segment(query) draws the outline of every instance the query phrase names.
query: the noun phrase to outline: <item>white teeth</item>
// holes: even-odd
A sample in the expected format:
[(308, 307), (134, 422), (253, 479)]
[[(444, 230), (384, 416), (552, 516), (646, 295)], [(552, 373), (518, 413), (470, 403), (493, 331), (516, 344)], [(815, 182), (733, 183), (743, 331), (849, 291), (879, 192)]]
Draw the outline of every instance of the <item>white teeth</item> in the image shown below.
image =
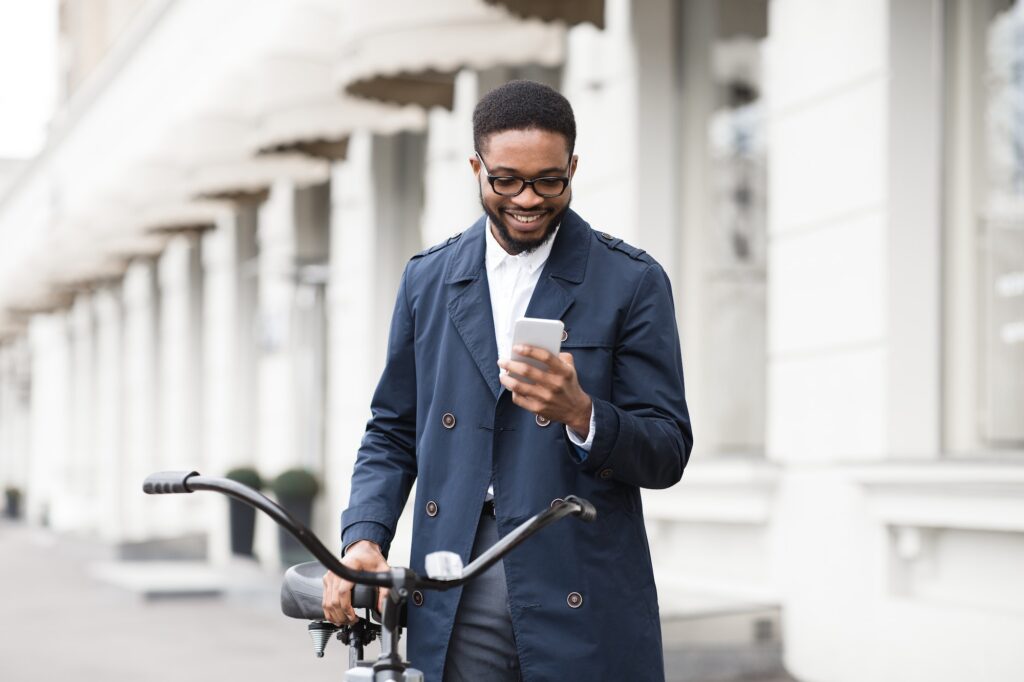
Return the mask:
[(540, 217), (539, 215), (527, 216), (518, 215), (513, 213), (512, 216), (518, 221), (522, 223), (531, 223), (535, 221)]

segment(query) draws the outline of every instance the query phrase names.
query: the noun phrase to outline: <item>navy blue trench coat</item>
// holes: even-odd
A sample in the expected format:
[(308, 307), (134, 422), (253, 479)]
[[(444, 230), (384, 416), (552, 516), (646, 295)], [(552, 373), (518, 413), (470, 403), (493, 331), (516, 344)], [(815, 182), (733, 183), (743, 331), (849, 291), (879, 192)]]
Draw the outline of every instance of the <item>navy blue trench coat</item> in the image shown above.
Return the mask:
[[(575, 493), (595, 503), (598, 521), (589, 525), (570, 518), (549, 527), (511, 553), (504, 561), (512, 620), (523, 680), (659, 680), (664, 678), (658, 605), (641, 505), (640, 488), (666, 488), (680, 480), (693, 444), (670, 284), (662, 268), (647, 254), (591, 227), (571, 210), (566, 214), (527, 311), (527, 316), (563, 320), (566, 332), (562, 350), (572, 353), (581, 386), (593, 399), (598, 429), (590, 452), (582, 461), (561, 424), (550, 423), (515, 405), (498, 380), (497, 353), (484, 259), (486, 219), (482, 218), (467, 231), (412, 258), (403, 274), (390, 331), (386, 366), (372, 401), (372, 414), (354, 467), (349, 508), (342, 514), (343, 546), (361, 538), (377, 542), (386, 553), (413, 483), (417, 480), (411, 560), (413, 570), (423, 572), (425, 554), (439, 550), (455, 551), (468, 561), (487, 488), (493, 480), (498, 528), (502, 536), (559, 497)], [(408, 658), (432, 682), (440, 680), (461, 590), (415, 595), (409, 607)]]

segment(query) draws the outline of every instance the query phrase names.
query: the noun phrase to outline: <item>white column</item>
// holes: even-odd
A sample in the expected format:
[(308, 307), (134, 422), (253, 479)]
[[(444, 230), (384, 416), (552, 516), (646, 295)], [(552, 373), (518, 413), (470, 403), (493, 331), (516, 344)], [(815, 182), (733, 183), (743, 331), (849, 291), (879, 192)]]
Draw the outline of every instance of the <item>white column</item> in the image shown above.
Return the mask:
[(942, 220), (942, 143), (944, 112), (942, 5), (930, 0), (889, 2), (888, 41), (890, 77), (888, 92), (888, 145), (887, 193), (889, 210), (885, 268), (887, 305), (886, 320), (889, 342), (887, 352), (887, 414), (886, 433), (889, 457), (935, 459), (940, 445), (942, 334), (941, 320)]
[(425, 140), (423, 135), (416, 133), (402, 133), (392, 136), (374, 136), (372, 140), (371, 164), (373, 208), (374, 267), (372, 280), (377, 316), (372, 328), (376, 335), (373, 339), (377, 353), (377, 366), (382, 367), (386, 351), (386, 341), (396, 294), (402, 273), (409, 258), (421, 250), (421, 227), (423, 216), (424, 194), (423, 176), (425, 153)]
[[(204, 471), (206, 463), (203, 457), (201, 371), (202, 278), (199, 235), (194, 231), (178, 233), (169, 242), (159, 261), (160, 308), (159, 379), (161, 389), (159, 443), (161, 466), (169, 470), (190, 470)], [(163, 517), (162, 531), (168, 535), (176, 535), (186, 532), (208, 533), (210, 497), (189, 496), (188, 504), (160, 505), (165, 511), (179, 506), (181, 511)]]
[(13, 401), (14, 387), (13, 364), (11, 360), (11, 342), (0, 343), (0, 488), (16, 485), (15, 476), (15, 458), (14, 445), (11, 438), (13, 422)]
[[(299, 187), (287, 180), (281, 180), (271, 188), (268, 198), (260, 207), (258, 221), (258, 295), (260, 356), (258, 362), (258, 469), (269, 479), (291, 467), (302, 466), (322, 477), (324, 463), (325, 381), (325, 306), (324, 297), (329, 249), (329, 191), (326, 185)], [(276, 530), (264, 524), (257, 532), (257, 552), (267, 561), (274, 562), (276, 555)]]
[(783, 606), (785, 654), (788, 667), (798, 679), (842, 681), (868, 679), (858, 652), (865, 651), (862, 612), (878, 588), (881, 555), (874, 554), (876, 546), (857, 487), (836, 472), (841, 461), (879, 459), (886, 451), (886, 311), (885, 272), (887, 253), (887, 2), (851, 0), (832, 4), (827, 13), (813, 0), (783, 0), (771, 4), (766, 91), (770, 97), (769, 148), (768, 455), (785, 466), (776, 509), (773, 549)]
[[(203, 323), (204, 349), (203, 391), (204, 395), (204, 443), (205, 459), (210, 475), (221, 475), (234, 466), (256, 466), (255, 437), (255, 396), (256, 376), (254, 322), (256, 286), (256, 203), (240, 202), (231, 213), (223, 218), (215, 229), (204, 234), (202, 240), (204, 291)], [(210, 550), (212, 561), (222, 563), (230, 559), (230, 550), (227, 501), (220, 501), (210, 520)]]
[(95, 353), (95, 320), (91, 292), (81, 292), (76, 297), (69, 314), (71, 345), (71, 393), (69, 455), (67, 466), (56, 475), (64, 477), (63, 494), (54, 502), (51, 521), (55, 530), (95, 530), (97, 497), (95, 464), (96, 384)]
[[(827, 11), (815, 0), (776, 0), (771, 3), (767, 88), (770, 98), (769, 132), (768, 456), (785, 467), (774, 516), (774, 567), (783, 599), (786, 662), (796, 678), (814, 680), (964, 679), (921, 672), (918, 662), (948, 649), (921, 638), (917, 650), (888, 648), (881, 608), (890, 593), (891, 546), (887, 528), (872, 518), (862, 487), (845, 471), (849, 463), (938, 456), (939, 226), (938, 146), (941, 111), (939, 94), (941, 66), (939, 3), (928, 0), (847, 0), (829, 3)], [(881, 664), (886, 647), (894, 655)]]
[(291, 333), (291, 309), (295, 288), (295, 239), (294, 208), (295, 188), (292, 183), (282, 180), (275, 184), (265, 202), (259, 209), (258, 231), (258, 322), (260, 353), (258, 364), (258, 468), (269, 478), (291, 465), (295, 455), (295, 413), (299, 408), (292, 396), (291, 359), (288, 352)]
[(32, 362), (31, 429), (31, 458), (26, 489), (26, 516), (31, 522), (43, 525), (49, 524), (68, 495), (66, 472), (70, 464), (71, 355), (67, 312), (61, 311), (33, 316), (29, 332)]
[(97, 289), (93, 299), (97, 330), (95, 355), (96, 361), (95, 455), (97, 524), (101, 538), (114, 543), (124, 539), (125, 503), (130, 497), (139, 495), (142, 480), (133, 480), (130, 473), (123, 465), (124, 408), (123, 401), (123, 307), (120, 282)]
[(449, 111), (436, 106), (429, 111), (426, 158), (424, 166), (423, 179), (426, 188), (422, 229), (422, 245), (426, 247), (440, 242), (470, 226), (482, 213), (476, 183), (468, 160), (473, 154), (472, 112), (482, 92), (479, 77), (474, 71), (464, 70), (456, 76), (453, 109)]
[[(383, 367), (390, 321), (401, 273), (409, 258), (419, 250), (422, 201), (418, 175), (421, 171), (424, 146), (416, 136), (383, 137), (358, 134), (351, 138), (347, 160), (335, 166), (332, 178), (332, 243), (331, 280), (328, 296), (330, 328), (329, 453), (326, 478), (329, 484), (325, 501), (330, 519), (329, 536), (338, 542), (340, 513), (347, 504), (352, 467), (370, 412), (369, 405)], [(412, 516), (403, 514), (391, 555), (396, 563), (408, 562)]]
[(330, 361), (328, 373), (328, 449), (329, 455), (325, 472), (325, 502), (330, 523), (323, 537), (331, 549), (340, 549), (340, 515), (347, 503), (352, 469), (369, 413), (370, 399), (381, 369), (375, 342), (379, 338), (377, 300), (367, 283), (373, 281), (376, 256), (376, 236), (372, 229), (374, 213), (372, 177), (371, 173), (372, 135), (358, 132), (350, 138), (347, 159), (334, 165), (331, 183), (331, 237), (336, 247), (332, 250), (328, 305)]
[[(596, 228), (644, 248), (649, 246), (639, 241), (637, 192), (638, 126), (639, 104), (638, 96), (637, 51), (633, 29), (633, 10), (631, 0), (609, 0), (606, 4), (606, 29), (599, 30), (589, 23), (575, 27), (569, 32), (568, 55), (564, 71), (562, 91), (573, 105), (577, 124), (576, 153), (581, 157), (573, 185), (573, 207)], [(641, 11), (647, 3), (637, 3)]]
[[(32, 382), (28, 344), (25, 336), (19, 336), (0, 343), (0, 488), (14, 487), (22, 493), (22, 513), (24, 513), (27, 474), (31, 445), (29, 425)], [(0, 507), (5, 502), (0, 497)]]
[[(681, 161), (681, 182), (678, 208), (680, 237), (678, 262), (682, 265), (677, 280), (677, 314), (684, 357), (688, 396), (703, 396), (715, 384), (707, 363), (712, 346), (709, 342), (706, 323), (710, 309), (707, 270), (707, 255), (710, 250), (709, 226), (712, 222), (711, 198), (712, 192), (709, 170), (712, 166), (708, 135), (708, 128), (715, 106), (716, 96), (713, 74), (712, 51), (717, 29), (716, 11), (712, 2), (681, 2), (681, 84), (679, 152)], [(698, 433), (704, 414), (700, 400), (690, 399), (690, 413)], [(700, 437), (695, 439), (697, 454), (705, 450)]]
[[(157, 265), (155, 260), (139, 258), (128, 267), (122, 286), (124, 336), (123, 340), (124, 464), (129, 481), (142, 481), (148, 475), (164, 468), (161, 460), (159, 406), (160, 389), (159, 354), (159, 321), (160, 299), (157, 281)], [(142, 540), (156, 533), (158, 525), (156, 519), (164, 515), (167, 506), (181, 504), (178, 500), (155, 499), (141, 494), (127, 497), (124, 506), (123, 531), (128, 540)]]

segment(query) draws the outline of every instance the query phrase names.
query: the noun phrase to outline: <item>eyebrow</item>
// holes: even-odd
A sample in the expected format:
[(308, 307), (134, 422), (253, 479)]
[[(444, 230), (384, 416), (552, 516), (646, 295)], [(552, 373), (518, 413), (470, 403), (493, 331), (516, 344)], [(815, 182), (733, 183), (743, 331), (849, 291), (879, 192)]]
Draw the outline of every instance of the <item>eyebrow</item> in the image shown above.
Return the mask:
[[(550, 167), (540, 170), (536, 175), (536, 177), (547, 177), (552, 175), (550, 174), (561, 174), (565, 172), (565, 167)], [(519, 176), (519, 171), (513, 168), (502, 166), (497, 166), (490, 168), (490, 170), (492, 175), (497, 174), (498, 171), (502, 171), (505, 174)]]

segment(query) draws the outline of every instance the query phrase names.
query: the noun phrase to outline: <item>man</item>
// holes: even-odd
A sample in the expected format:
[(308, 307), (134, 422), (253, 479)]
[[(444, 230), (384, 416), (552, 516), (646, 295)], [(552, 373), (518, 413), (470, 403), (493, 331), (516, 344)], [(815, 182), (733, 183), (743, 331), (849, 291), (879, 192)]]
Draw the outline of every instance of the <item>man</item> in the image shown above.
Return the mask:
[[(485, 94), (473, 113), (475, 153), (469, 161), (478, 183), (485, 215), (467, 231), (412, 258), (403, 274), (391, 327), (387, 359), (353, 475), (350, 503), (342, 518), (343, 563), (355, 569), (386, 571), (389, 545), (413, 481), (417, 480), (411, 564), (422, 573), (425, 554), (443, 549), (460, 553), (465, 563), (558, 497), (574, 493), (596, 504), (598, 521), (589, 525), (570, 519), (546, 528), (461, 591), (413, 593), (409, 609), (408, 658), (430, 680), (654, 680), (664, 678), (658, 606), (641, 508), (640, 487), (665, 488), (680, 480), (692, 443), (670, 284), (663, 270), (649, 255), (587, 225), (569, 206), (576, 167), (574, 118), (569, 102), (550, 87), (516, 80)], [(529, 347), (515, 349), (544, 363), (545, 371), (509, 360), (513, 322), (522, 316), (563, 320), (565, 331), (560, 355)], [(350, 584), (328, 573), (324, 595), (325, 617), (336, 623), (351, 622)]]

